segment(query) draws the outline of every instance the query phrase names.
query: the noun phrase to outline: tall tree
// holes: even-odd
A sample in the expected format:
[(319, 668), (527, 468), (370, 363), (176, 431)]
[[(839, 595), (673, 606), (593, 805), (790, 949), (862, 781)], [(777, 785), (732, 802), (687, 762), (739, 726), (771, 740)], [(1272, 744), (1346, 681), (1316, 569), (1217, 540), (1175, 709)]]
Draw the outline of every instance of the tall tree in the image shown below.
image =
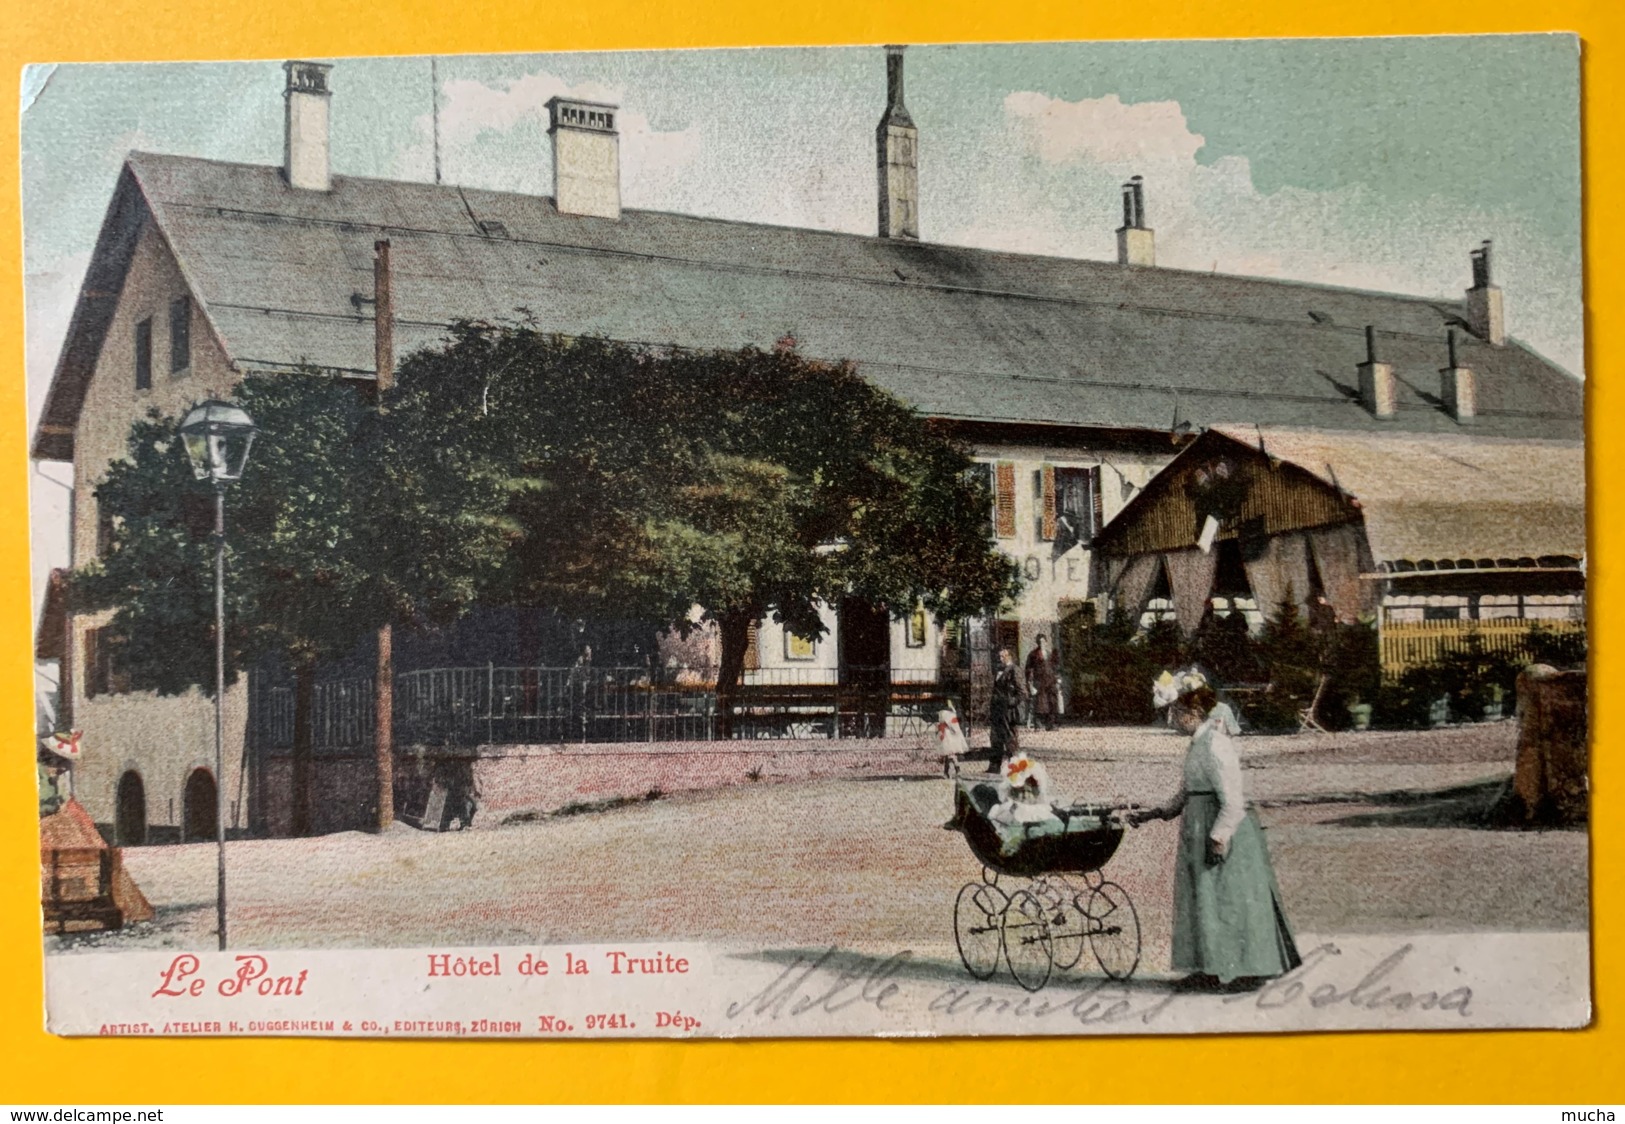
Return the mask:
[(466, 426), (482, 428), (486, 453), (513, 474), (511, 515), (518, 538), (493, 599), (587, 613), (609, 609), (687, 628), (695, 605), (719, 627), (723, 646), (719, 686), (725, 723), (754, 622), (770, 615), (806, 639), (824, 632), (819, 607), (853, 596), (902, 616), (920, 604), (943, 620), (991, 611), (1020, 591), (1017, 567), (991, 541), (985, 517), (992, 500), (964, 451), (939, 427), (865, 380), (849, 365), (811, 361), (788, 349), (706, 353), (651, 350), (594, 339), (567, 340), (524, 327), (463, 325), (450, 347), (409, 359), (401, 374), (438, 372), (420, 383), (423, 404), (445, 427), (439, 439), (467, 448)]
[[(261, 429), (246, 474), (227, 496), (227, 681), (268, 656), (293, 670), (295, 682), (292, 812), (296, 834), (310, 830), (313, 707), (316, 669), (322, 661), (345, 657), (386, 621), (451, 620), (473, 602), (482, 569), (495, 569), (508, 543), (500, 517), (508, 497), (501, 483), (479, 473), (480, 458), (426, 444), (421, 436), (383, 423), (371, 401), (354, 385), (325, 376), (292, 374), (247, 379), (235, 396)], [(86, 610), (114, 609), (106, 634), (117, 645), (132, 688), (174, 695), (194, 686), (213, 690), (211, 486), (194, 480), (171, 418), (151, 416), (132, 427), (125, 459), (114, 462), (95, 492), (100, 513), (114, 529), (108, 550), (74, 576), (75, 603)]]

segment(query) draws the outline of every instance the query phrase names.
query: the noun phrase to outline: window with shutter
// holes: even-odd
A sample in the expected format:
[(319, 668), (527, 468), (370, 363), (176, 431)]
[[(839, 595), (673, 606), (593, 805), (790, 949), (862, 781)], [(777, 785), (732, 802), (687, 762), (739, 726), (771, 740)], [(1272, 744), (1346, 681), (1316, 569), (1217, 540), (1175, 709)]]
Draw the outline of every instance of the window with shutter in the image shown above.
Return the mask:
[(1094, 516), (1095, 504), (1094, 495), (1098, 469), (1086, 468), (1061, 468), (1054, 470), (1056, 521), (1055, 539), (1058, 550), (1065, 551), (1077, 545), (1090, 543), (1098, 526)]
[(1015, 465), (1010, 462), (998, 462), (995, 468), (995, 534), (1000, 538), (1013, 538), (1016, 534), (1016, 498)]
[(113, 547), (115, 532), (115, 524), (113, 515), (110, 509), (98, 503), (97, 512), (95, 544), (97, 557), (106, 557)]
[(107, 669), (102, 657), (101, 630), (96, 628), (86, 629), (84, 636), (84, 656), (83, 660), (84, 674), (84, 691), (88, 699), (108, 692)]
[(105, 694), (125, 694), (131, 691), (130, 678), (120, 656), (121, 643), (101, 628), (86, 629), (84, 636), (84, 690), (87, 698)]
[(1105, 520), (1104, 513), (1103, 482), (1103, 467), (1098, 465), (1090, 469), (1090, 523), (1089, 536), (1090, 540), (1102, 530)]
[[(979, 485), (985, 488), (990, 497), (994, 491), (994, 483), (992, 473), (992, 465), (984, 462), (975, 462), (967, 469), (964, 475), (968, 482)], [(981, 525), (981, 533), (990, 538), (993, 534), (993, 504), (989, 503), (983, 514)]]
[(1044, 465), (1039, 471), (1040, 485), (1038, 492), (1039, 507), (1038, 536), (1041, 541), (1054, 541), (1057, 534), (1057, 504), (1055, 468), (1050, 465)]

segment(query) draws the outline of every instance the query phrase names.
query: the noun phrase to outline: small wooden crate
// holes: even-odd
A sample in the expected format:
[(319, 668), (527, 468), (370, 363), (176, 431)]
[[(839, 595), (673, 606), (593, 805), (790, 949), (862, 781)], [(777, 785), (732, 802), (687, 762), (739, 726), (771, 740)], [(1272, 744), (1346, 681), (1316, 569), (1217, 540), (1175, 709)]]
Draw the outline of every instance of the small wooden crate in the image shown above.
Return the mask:
[(120, 929), (123, 923), (123, 912), (115, 901), (114, 889), (120, 874), (121, 854), (114, 848), (76, 847), (72, 848), (41, 848), (41, 893), (45, 924), (59, 933), (95, 928)]

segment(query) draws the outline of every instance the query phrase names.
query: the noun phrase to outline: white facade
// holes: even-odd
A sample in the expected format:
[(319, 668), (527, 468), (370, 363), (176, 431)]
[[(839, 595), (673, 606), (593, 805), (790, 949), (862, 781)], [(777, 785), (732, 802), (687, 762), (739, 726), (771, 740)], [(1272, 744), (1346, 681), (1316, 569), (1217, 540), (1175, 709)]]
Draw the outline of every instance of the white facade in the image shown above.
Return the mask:
[[(997, 509), (993, 516), (998, 547), (1018, 562), (1024, 581), (1022, 599), (999, 614), (1000, 619), (1020, 622), (1018, 663), (1041, 634), (1055, 643), (1057, 625), (1067, 612), (1101, 592), (1091, 587), (1092, 551), (1084, 540), (1062, 549), (1065, 538), (1045, 537), (1046, 473), (1052, 477), (1067, 470), (1093, 470), (1100, 489), (1099, 526), (1109, 521), (1174, 455), (1172, 445), (1166, 457), (1156, 458), (1145, 454), (1103, 453), (1027, 445), (1023, 446), (983, 446), (973, 449), (974, 459), (989, 466), (995, 488), (995, 508), (1001, 501), (997, 493), (999, 466), (1007, 464), (1013, 483), (1013, 529), (1009, 517), (1000, 529)], [(1048, 493), (1051, 504), (1061, 500), (1053, 486)]]

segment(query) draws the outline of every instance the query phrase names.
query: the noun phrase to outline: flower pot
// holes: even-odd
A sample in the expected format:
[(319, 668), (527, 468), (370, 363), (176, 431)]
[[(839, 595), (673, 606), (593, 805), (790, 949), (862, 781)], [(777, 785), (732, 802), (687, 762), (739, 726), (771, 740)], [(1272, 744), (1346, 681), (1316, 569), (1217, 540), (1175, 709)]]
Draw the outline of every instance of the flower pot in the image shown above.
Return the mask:
[(1369, 730), (1372, 718), (1372, 705), (1368, 703), (1356, 703), (1348, 706), (1348, 712), (1350, 716), (1353, 729), (1359, 731)]

